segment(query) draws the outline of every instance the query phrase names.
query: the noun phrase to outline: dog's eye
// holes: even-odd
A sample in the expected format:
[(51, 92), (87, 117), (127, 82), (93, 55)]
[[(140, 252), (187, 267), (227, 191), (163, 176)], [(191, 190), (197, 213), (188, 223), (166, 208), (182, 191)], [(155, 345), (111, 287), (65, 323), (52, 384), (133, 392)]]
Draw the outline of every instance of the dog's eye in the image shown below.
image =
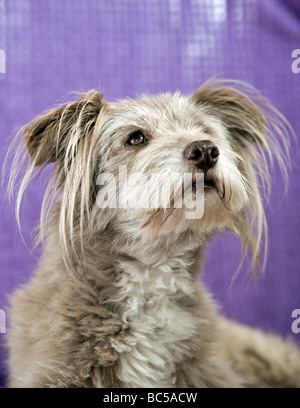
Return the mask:
[(147, 140), (145, 136), (139, 131), (137, 131), (130, 135), (130, 136), (127, 142), (128, 144), (133, 146), (134, 145), (139, 145), (145, 143)]

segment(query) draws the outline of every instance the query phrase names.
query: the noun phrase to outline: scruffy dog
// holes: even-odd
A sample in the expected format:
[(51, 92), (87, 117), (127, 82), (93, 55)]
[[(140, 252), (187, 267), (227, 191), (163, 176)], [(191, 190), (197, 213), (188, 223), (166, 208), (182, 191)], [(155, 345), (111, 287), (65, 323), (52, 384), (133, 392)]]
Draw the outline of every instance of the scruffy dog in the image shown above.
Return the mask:
[[(39, 240), (43, 242), (43, 253), (37, 269), (29, 284), (19, 289), (13, 296), (8, 340), (9, 350), (10, 386), (17, 387), (192, 387), (300, 386), (300, 353), (296, 347), (277, 338), (229, 321), (219, 315), (211, 297), (198, 280), (203, 247), (218, 230), (229, 230), (240, 237), (245, 251), (250, 250), (254, 265), (258, 262), (265, 241), (266, 225), (259, 185), (267, 193), (269, 186), (268, 164), (275, 156), (286, 177), (288, 154), (288, 135), (291, 130), (286, 120), (270, 103), (249, 86), (238, 82), (215, 79), (207, 82), (192, 96), (164, 94), (108, 103), (97, 90), (82, 94), (79, 100), (58, 107), (41, 115), (23, 128), (22, 133), (30, 160), (19, 185), (17, 200), (17, 214), (27, 186), (45, 165), (52, 163), (53, 171), (42, 206)], [(116, 203), (112, 189), (99, 179), (99, 175), (108, 174), (117, 180), (121, 166), (125, 166), (128, 175), (139, 174), (142, 180), (152, 174), (192, 173), (192, 197), (205, 200), (201, 217), (188, 218), (186, 205), (175, 206), (175, 187), (170, 195), (170, 206), (161, 204), (158, 208), (136, 208)], [(13, 162), (9, 185), (11, 190), (20, 173), (22, 146), (19, 146)], [(160, 189), (152, 178), (148, 185), (143, 180), (145, 197)], [(197, 195), (197, 174), (204, 180), (202, 195)], [(105, 198), (100, 194), (106, 187), (110, 205), (99, 205)]]

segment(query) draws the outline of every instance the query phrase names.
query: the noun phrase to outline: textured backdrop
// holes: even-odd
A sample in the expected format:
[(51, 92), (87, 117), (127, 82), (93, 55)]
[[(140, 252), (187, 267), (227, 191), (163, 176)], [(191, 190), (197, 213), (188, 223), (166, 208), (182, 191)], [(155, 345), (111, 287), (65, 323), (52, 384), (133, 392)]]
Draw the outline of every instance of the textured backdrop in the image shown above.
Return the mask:
[[(262, 91), (287, 116), (297, 133), (300, 126), (300, 74), (292, 71), (292, 50), (300, 48), (300, 1), (282, 0), (231, 0), (92, 0), (84, 2), (80, 0), (0, 0), (0, 49), (6, 52), (6, 73), (0, 73), (0, 161), (3, 162), (8, 143), (15, 130), (45, 109), (66, 99), (70, 91), (97, 88), (102, 90), (107, 100), (126, 97), (134, 97), (140, 94), (179, 90), (190, 94), (206, 79), (216, 74), (247, 81)], [(292, 148), (293, 167), (288, 194), (284, 198), (282, 182), (274, 173), (273, 193), (267, 211), (270, 236), (269, 258), (265, 277), (253, 285), (248, 285), (246, 265), (229, 291), (229, 284), (239, 262), (240, 246), (237, 239), (228, 234), (219, 235), (207, 251), (207, 261), (203, 278), (227, 315), (240, 321), (299, 340), (300, 336), (291, 332), (291, 311), (300, 307), (299, 239), (300, 235), (299, 199), (300, 195), (300, 174), (294, 142)], [(32, 190), (22, 213), (24, 244), (17, 230), (13, 211), (4, 200), (1, 191), (0, 276), (0, 309), (7, 311), (7, 297), (15, 287), (28, 280), (37, 260), (26, 249), (31, 245), (30, 232), (38, 220), (43, 184), (39, 181)], [(0, 334), (0, 383), (5, 384), (4, 349), (6, 334)]]

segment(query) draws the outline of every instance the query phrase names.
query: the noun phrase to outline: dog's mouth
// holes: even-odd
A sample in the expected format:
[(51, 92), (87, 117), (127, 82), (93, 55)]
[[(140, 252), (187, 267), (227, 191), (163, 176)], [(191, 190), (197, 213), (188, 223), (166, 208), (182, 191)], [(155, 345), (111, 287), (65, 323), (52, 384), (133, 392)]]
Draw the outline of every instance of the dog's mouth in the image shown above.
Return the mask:
[(212, 189), (217, 190), (216, 182), (215, 181), (213, 178), (209, 178), (206, 176), (204, 176), (204, 189), (210, 189), (210, 190)]
[[(204, 174), (204, 190), (208, 191), (209, 190), (218, 190), (217, 185), (215, 178), (210, 175)], [(194, 191), (196, 191), (196, 176), (193, 176), (192, 181), (193, 192)]]

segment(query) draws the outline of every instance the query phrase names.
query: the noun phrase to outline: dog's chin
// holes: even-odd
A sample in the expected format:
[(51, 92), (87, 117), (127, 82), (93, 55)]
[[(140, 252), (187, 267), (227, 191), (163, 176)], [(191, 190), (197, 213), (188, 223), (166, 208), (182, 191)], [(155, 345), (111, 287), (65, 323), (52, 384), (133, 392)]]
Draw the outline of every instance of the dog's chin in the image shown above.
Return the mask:
[[(226, 193), (222, 190), (222, 186), (214, 179), (208, 179), (204, 181), (204, 191), (203, 210), (198, 215), (195, 209), (179, 208), (157, 209), (147, 214), (145, 222), (142, 227), (143, 233), (149, 238), (178, 236), (189, 231), (194, 235), (204, 236), (202, 234), (210, 234), (218, 230), (228, 230), (236, 232), (234, 210), (230, 208), (230, 204), (224, 200)], [(195, 186), (193, 182), (193, 192), (195, 195)]]

